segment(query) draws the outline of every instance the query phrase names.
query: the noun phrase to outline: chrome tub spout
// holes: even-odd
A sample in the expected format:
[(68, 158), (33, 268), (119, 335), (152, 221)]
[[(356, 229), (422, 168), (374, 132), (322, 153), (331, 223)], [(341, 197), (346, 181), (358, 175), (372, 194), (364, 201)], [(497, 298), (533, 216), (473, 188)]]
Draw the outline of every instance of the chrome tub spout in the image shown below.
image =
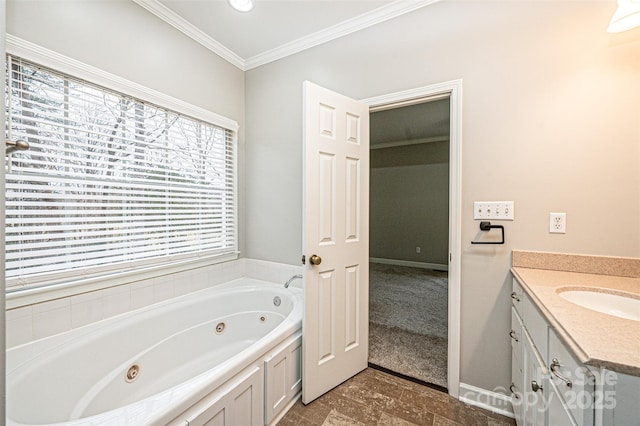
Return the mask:
[(296, 279), (301, 279), (304, 277), (300, 274), (296, 274), (289, 278), (284, 285), (285, 288), (288, 288), (292, 281), (293, 281)]

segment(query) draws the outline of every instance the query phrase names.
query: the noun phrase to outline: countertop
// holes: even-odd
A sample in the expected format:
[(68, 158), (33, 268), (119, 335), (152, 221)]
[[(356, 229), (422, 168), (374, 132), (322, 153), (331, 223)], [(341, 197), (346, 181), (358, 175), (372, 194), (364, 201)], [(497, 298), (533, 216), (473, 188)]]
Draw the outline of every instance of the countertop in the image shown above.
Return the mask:
[[(635, 376), (640, 376), (640, 321), (616, 317), (581, 307), (566, 300), (559, 296), (556, 290), (562, 287), (573, 287), (577, 289), (606, 289), (625, 293), (640, 299), (640, 277), (607, 275), (593, 273), (593, 263), (590, 273), (545, 269), (538, 263), (521, 261), (523, 253), (529, 256), (532, 252), (522, 252), (518, 253), (514, 252), (513, 266), (511, 272), (559, 336), (567, 345), (581, 362), (587, 365), (606, 369)], [(527, 267), (534, 264), (535, 268)]]

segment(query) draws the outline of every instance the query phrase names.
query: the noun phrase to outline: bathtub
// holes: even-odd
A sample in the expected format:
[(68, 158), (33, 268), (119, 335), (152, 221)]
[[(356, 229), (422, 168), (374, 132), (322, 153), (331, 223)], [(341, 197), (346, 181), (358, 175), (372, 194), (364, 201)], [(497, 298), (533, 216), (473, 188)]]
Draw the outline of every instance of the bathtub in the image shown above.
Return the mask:
[[(203, 424), (222, 412), (223, 424), (268, 424), (277, 414), (278, 407), (296, 398), (300, 388), (300, 341), (303, 302), (301, 289), (246, 278), (240, 279), (186, 295), (14, 348), (7, 351), (7, 425), (120, 425)], [(237, 393), (245, 395), (243, 400), (231, 398)], [(249, 401), (250, 406), (243, 406), (237, 401)], [(288, 377), (269, 377), (269, 373), (284, 376)], [(282, 379), (289, 385), (281, 387)]]

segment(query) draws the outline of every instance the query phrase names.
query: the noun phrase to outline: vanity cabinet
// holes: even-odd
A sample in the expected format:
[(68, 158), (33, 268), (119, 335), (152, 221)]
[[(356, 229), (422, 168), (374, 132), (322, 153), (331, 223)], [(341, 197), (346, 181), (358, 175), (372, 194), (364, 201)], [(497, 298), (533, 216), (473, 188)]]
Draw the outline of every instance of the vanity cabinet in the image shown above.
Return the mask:
[[(547, 420), (544, 397), (548, 381), (548, 370), (538, 347), (530, 334), (535, 334), (539, 339), (546, 331), (544, 323), (540, 323), (540, 319), (535, 311), (532, 311), (533, 306), (519, 284), (514, 280), (513, 292), (511, 293), (512, 303), (512, 324), (510, 335), (512, 350), (512, 382), (511, 387), (513, 406), (515, 418), (518, 425), (537, 426), (545, 426)], [(541, 347), (546, 347), (546, 339), (540, 342)]]
[(511, 329), (509, 334), (512, 351), (512, 383), (510, 388), (515, 419), (518, 426), (565, 426), (640, 426), (640, 377), (618, 373), (602, 368), (592, 367), (582, 364), (560, 338), (515, 278), (511, 294), (512, 302)]
[[(513, 282), (512, 301), (512, 321), (510, 335), (512, 350), (512, 382), (511, 387), (513, 408), (516, 422), (519, 426), (534, 426), (593, 425), (593, 415), (589, 421), (588, 415), (582, 414), (578, 422), (567, 407), (566, 396), (559, 390), (548, 360), (550, 345), (549, 333), (553, 332), (542, 315), (514, 278)], [(558, 344), (562, 346), (559, 341), (553, 340), (553, 351), (558, 351)], [(558, 352), (560, 358), (565, 359), (565, 352)], [(559, 371), (559, 367), (553, 364), (554, 371)], [(594, 395), (592, 389), (590, 398)], [(589, 388), (584, 391), (589, 393)]]

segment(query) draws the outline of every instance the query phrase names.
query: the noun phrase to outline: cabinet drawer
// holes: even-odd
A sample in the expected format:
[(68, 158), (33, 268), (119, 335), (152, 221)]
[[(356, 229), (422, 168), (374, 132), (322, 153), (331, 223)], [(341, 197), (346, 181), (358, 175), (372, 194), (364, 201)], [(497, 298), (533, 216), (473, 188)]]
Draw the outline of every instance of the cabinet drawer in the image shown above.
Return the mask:
[(512, 305), (520, 316), (522, 318), (522, 303), (524, 292), (521, 286), (514, 277), (512, 284), (512, 290), (511, 295)]
[(556, 387), (561, 398), (577, 424), (582, 425), (589, 425), (593, 424), (594, 418), (594, 408), (595, 378), (589, 370), (578, 362), (558, 337), (554, 331), (550, 329), (549, 334), (549, 354), (547, 359), (551, 380)]
[(547, 322), (518, 282), (514, 277), (512, 284), (512, 290), (511, 297), (513, 307), (519, 315), (522, 320), (524, 327), (530, 335), (543, 359), (546, 359), (548, 344), (548, 326)]
[(522, 356), (523, 332), (524, 327), (522, 321), (515, 308), (512, 307), (511, 322), (511, 329), (509, 334), (511, 342), (512, 350), (517, 356), (520, 360)]

